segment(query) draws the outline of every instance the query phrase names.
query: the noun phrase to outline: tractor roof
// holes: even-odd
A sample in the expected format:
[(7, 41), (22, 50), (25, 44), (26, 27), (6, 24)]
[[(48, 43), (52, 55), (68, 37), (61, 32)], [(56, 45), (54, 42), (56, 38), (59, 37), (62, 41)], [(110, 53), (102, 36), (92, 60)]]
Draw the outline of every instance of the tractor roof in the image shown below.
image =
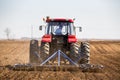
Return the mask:
[(47, 19), (46, 22), (69, 22), (73, 23), (75, 21), (72, 19), (60, 18), (55, 18), (51, 19)]

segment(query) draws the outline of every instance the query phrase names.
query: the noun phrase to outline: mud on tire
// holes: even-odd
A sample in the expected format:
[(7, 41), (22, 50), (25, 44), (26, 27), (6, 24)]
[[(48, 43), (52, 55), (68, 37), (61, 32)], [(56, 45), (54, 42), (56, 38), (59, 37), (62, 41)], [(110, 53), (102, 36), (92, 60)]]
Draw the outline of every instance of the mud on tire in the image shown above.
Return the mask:
[(39, 63), (40, 62), (39, 58), (40, 60), (39, 52), (38, 41), (36, 40), (31, 40), (30, 43), (30, 49), (29, 62), (32, 63)]

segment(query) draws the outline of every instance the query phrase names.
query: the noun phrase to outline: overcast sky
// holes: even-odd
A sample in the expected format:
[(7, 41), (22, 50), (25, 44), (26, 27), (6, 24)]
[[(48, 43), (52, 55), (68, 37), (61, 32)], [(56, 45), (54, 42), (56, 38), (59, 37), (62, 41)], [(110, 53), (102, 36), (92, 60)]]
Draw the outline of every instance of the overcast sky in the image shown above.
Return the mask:
[(120, 39), (120, 0), (0, 0), (0, 38), (6, 38), (5, 32), (4, 32), (6, 28), (9, 28), (11, 32), (10, 37), (11, 35), (11, 38), (30, 37), (31, 37), (31, 27), (33, 27), (33, 36), (36, 37), (41, 37), (44, 33), (44, 29), (43, 31), (39, 31), (39, 26), (45, 24), (42, 20), (43, 17), (49, 16), (53, 18), (57, 17), (70, 18), (76, 18), (75, 23), (76, 26), (82, 26), (82, 32), (77, 32), (77, 37), (79, 38), (106, 39)]

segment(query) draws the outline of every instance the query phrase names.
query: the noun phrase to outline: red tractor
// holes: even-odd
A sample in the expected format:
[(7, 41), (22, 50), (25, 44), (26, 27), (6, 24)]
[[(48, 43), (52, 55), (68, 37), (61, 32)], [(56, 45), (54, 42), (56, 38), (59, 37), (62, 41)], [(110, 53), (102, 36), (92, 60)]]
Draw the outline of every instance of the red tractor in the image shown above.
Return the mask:
[[(39, 41), (37, 40), (31, 40), (30, 43), (30, 63), (38, 63), (38, 64), (45, 60), (49, 57), (54, 53), (59, 50), (60, 50), (67, 55), (70, 59), (74, 61), (78, 64), (85, 64), (89, 63), (90, 52), (89, 47), (89, 43), (85, 42), (81, 42), (77, 40), (76, 35), (75, 29), (76, 27), (74, 25), (74, 21), (73, 19), (57, 18), (52, 19), (48, 17), (45, 19), (47, 20), (43, 20), (46, 22), (46, 26), (40, 26), (40, 30), (43, 30), (41, 29), (45, 28), (45, 35), (43, 35), (43, 36), (40, 43), (42, 44), (39, 47)], [(81, 27), (79, 27), (79, 30), (81, 30)], [(64, 59), (64, 63), (66, 64), (66, 62)]]
[[(8, 68), (14, 70), (49, 70), (55, 71), (56, 70), (76, 70), (80, 69), (83, 71), (100, 71), (104, 68), (102, 67), (104, 66), (100, 65), (89, 64), (90, 51), (89, 48), (89, 43), (85, 42), (78, 41), (75, 34), (75, 28), (76, 28), (73, 23), (74, 23), (74, 20), (72, 19), (68, 19), (60, 18), (50, 19), (48, 16), (45, 21), (48, 24), (45, 26), (40, 26), (40, 30), (42, 30), (42, 28), (45, 28), (45, 36), (44, 34), (42, 38), (40, 43), (38, 40), (31, 40), (30, 43), (30, 48), (29, 63), (25, 64), (16, 64), (13, 66), (5, 66)], [(79, 28), (80, 30), (82, 29), (80, 28)]]

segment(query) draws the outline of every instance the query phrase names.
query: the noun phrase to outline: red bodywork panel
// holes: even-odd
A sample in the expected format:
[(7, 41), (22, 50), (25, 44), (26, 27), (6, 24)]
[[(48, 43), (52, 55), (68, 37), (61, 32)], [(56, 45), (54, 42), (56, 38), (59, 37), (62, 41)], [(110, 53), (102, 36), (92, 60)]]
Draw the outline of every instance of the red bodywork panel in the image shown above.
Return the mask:
[(44, 42), (51, 42), (52, 38), (52, 36), (47, 34), (43, 36), (41, 41)]
[[(43, 36), (41, 41), (44, 42), (51, 42), (52, 40), (52, 36), (47, 34)], [(68, 35), (68, 43), (73, 43), (77, 42), (77, 39), (75, 35)]]
[(55, 22), (53, 21), (60, 22), (69, 22), (73, 23), (75, 21), (73, 19), (69, 19), (61, 18), (56, 18), (52, 19), (47, 19), (46, 22), (50, 22), (52, 21)]
[(77, 39), (75, 35), (68, 35), (68, 43), (73, 43), (77, 42)]

